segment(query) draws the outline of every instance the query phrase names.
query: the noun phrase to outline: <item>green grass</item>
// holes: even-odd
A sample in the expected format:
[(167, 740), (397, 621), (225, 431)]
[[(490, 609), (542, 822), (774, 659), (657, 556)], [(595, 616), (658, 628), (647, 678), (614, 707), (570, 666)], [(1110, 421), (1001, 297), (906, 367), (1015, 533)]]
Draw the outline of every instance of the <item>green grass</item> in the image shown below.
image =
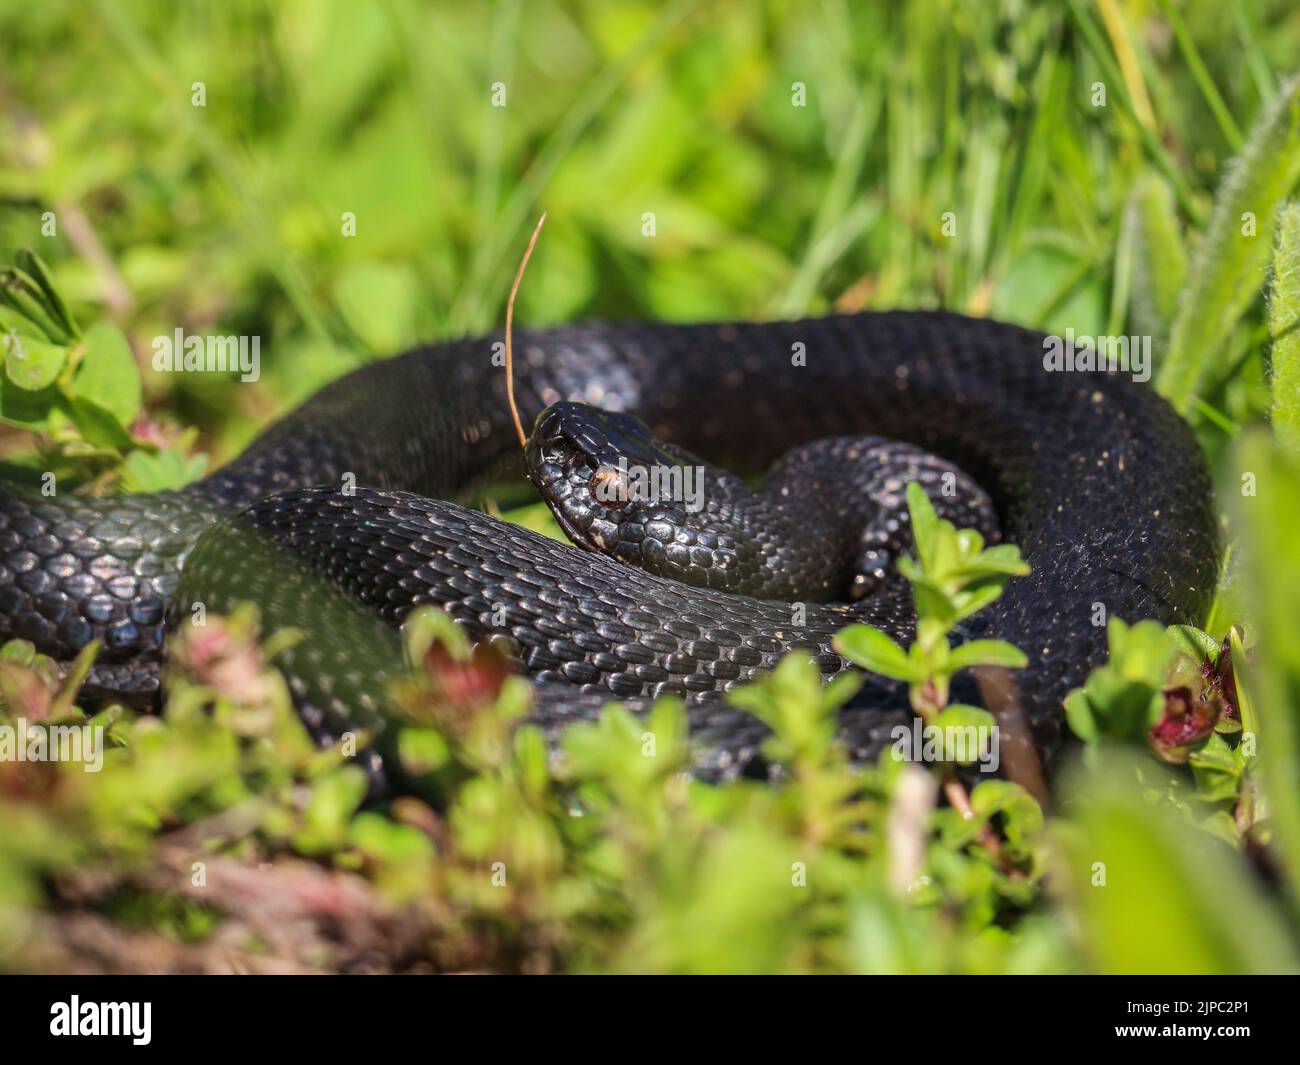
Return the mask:
[[(191, 962), (216, 918), (244, 925), (251, 956), (345, 968), (349, 959), (323, 942), (288, 944), (223, 894), (225, 911), (166, 871), (199, 846), (227, 876), (235, 863), (272, 858), (267, 891), (308, 890), (325, 873), (359, 893), (359, 928), (401, 916), (402, 944), (432, 967), (1034, 971), (1168, 967), (1229, 972), (1294, 966), (1288, 940), (1240, 860), (1202, 859), (1212, 836), (1269, 849), (1278, 868), (1298, 869), (1294, 789), (1299, 679), (1294, 631), (1293, 479), (1266, 426), (1295, 444), (1295, 208), (1283, 208), (1300, 172), (1294, 73), (1300, 15), (1287, 0), (1223, 6), (1113, 0), (764, 3), (353, 3), (298, 0), (183, 5), (0, 2), (0, 260), (41, 279), (19, 248), (34, 248), (85, 334), (24, 333), (21, 352), (7, 342), (0, 415), (40, 432), (47, 452), (33, 464), (27, 433), (5, 439), (12, 477), (48, 468), (103, 490), (179, 484), (231, 456), (262, 426), (336, 375), (421, 340), (496, 328), (526, 234), (543, 207), (550, 216), (516, 309), (521, 325), (599, 318), (768, 318), (843, 309), (939, 306), (1077, 334), (1138, 333), (1156, 337), (1156, 381), (1191, 419), (1221, 488), (1233, 559), (1209, 625), (1216, 645), (1239, 620), (1261, 656), (1250, 678), (1264, 740), (1256, 762), (1233, 731), (1206, 738), (1187, 764), (1159, 767), (1147, 752), (1119, 772), (1168, 800), (1151, 808), (1107, 777), (1083, 775), (1042, 829), (1020, 803), (990, 788), (974, 825), (929, 810), (924, 785), (886, 766), (854, 780), (822, 749), (788, 788), (679, 789), (671, 758), (625, 791), (609, 766), (634, 766), (635, 728), (619, 718), (577, 739), (581, 771), (553, 780), (529, 748), (483, 760), (425, 734), (415, 753), (452, 771), (451, 813), (416, 801), (359, 815), (356, 774), (291, 742), (274, 758), (258, 742), (269, 720), (225, 710), (220, 730), (185, 708), (222, 699), (209, 691), (153, 720), (116, 720), (123, 766), (101, 778), (40, 774), (0, 793), (0, 892), (31, 918), (0, 926), (0, 964), (58, 966), (78, 953), (58, 928), (45, 938), (62, 949), (32, 962), (20, 927), (46, 928), (55, 896), (132, 935), (154, 926)], [(1086, 695), (1088, 739), (1145, 751), (1143, 714), (1158, 710), (1159, 639), (1132, 629)], [(176, 329), (263, 337), (263, 379), (253, 384), (151, 372), (150, 339)], [(920, 818), (929, 890), (909, 897), (891, 890), (890, 832), (909, 811)], [(500, 895), (483, 879), (495, 847), (528, 872)], [(1094, 887), (1094, 862), (1120, 863), (1148, 895)], [(12, 384), (49, 375), (61, 400), (36, 408)], [(1015, 876), (982, 853), (983, 828), (1016, 854)], [(817, 702), (791, 671), (791, 729)], [(1177, 908), (1150, 908), (1152, 893), (1177, 894), (1186, 877), (1199, 878)], [(585, 829), (562, 814), (574, 794), (594, 805)], [(790, 896), (791, 866), (814, 873), (809, 894)], [(111, 871), (97, 899), (84, 871), (99, 862)], [(1270, 788), (1272, 818), (1255, 818), (1257, 788)], [(137, 396), (121, 337), (143, 367)], [(1226, 915), (1205, 899), (1243, 899)]]
[[(1254, 4), (1242, 15), (1196, 9), (1183, 13), (1175, 45), (1158, 12), (1119, 6), (1136, 67), (1124, 69), (1100, 11), (1089, 3), (786, 4), (452, 5), (310, 3), (195, 5), (180, 13), (134, 3), (76, 6), (55, 1), (33, 15), (25, 4), (0, 3), (7, 54), (0, 252), (35, 246), (77, 308), (99, 308), (115, 292), (116, 317), (138, 346), (181, 321), (225, 332), (259, 332), (267, 343), (266, 378), (256, 389), (146, 377), (152, 405), (202, 429), (218, 460), (229, 456), (261, 423), (349, 367), (418, 340), (495, 327), (526, 232), (543, 206), (552, 217), (518, 307), (523, 323), (634, 315), (667, 320), (812, 314), (839, 306), (939, 305), (1094, 335), (1126, 317), (1131, 285), (1116, 252), (1131, 191), (1141, 182), (1166, 187), (1180, 214), (1162, 237), (1196, 246), (1233, 144), (1217, 114), (1249, 131), (1284, 73), (1299, 27), (1286, 4)], [(1221, 371), (1205, 399), (1238, 424), (1262, 413), (1262, 301), (1239, 297), (1241, 321), (1215, 348)], [(75, 212), (45, 237), (38, 207)], [(1133, 113), (1137, 85), (1153, 111), (1154, 129)], [(491, 106), (493, 82), (507, 82), (505, 107)], [(656, 214), (656, 236), (641, 236), (642, 213)], [(343, 212), (356, 214), (356, 236), (341, 236)], [(205, 83), (206, 107), (191, 106), (194, 82)], [(806, 107), (791, 106), (794, 83), (804, 84)], [(1092, 105), (1095, 82), (1105, 83), (1106, 106)], [(953, 212), (956, 235), (943, 235), (944, 213)], [(1261, 214), (1257, 247), (1272, 240)]]

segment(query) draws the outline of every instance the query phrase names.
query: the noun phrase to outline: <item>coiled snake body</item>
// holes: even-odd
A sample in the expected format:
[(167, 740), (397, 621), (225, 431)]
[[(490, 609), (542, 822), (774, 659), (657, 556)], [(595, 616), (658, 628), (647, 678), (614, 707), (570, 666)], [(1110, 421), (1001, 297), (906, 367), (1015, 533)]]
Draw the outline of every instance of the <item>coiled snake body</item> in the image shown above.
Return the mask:
[[(748, 764), (762, 731), (718, 693), (771, 667), (790, 648), (807, 647), (828, 674), (844, 666), (829, 644), (835, 631), (857, 616), (905, 637), (912, 622), (905, 598), (887, 588), (854, 604), (808, 602), (794, 625), (790, 605), (721, 588), (686, 588), (671, 578), (564, 545), (444, 500), (460, 500), (519, 467), (495, 336), (432, 345), (353, 371), (270, 428), (235, 461), (185, 490), (148, 496), (33, 498), (0, 492), (0, 635), (24, 637), (64, 661), (95, 637), (105, 644), (87, 691), (142, 700), (154, 698), (167, 615), (200, 600), (216, 611), (243, 597), (260, 600), (268, 624), (301, 624), (320, 609), (303, 599), (322, 574), (365, 610), (396, 623), (417, 602), (441, 603), (476, 635), (502, 636), (539, 683), (535, 715), (550, 727), (592, 713), (609, 697), (643, 702), (667, 690), (688, 695), (705, 771), (732, 772)], [(1051, 373), (1043, 368), (1043, 337), (1014, 326), (941, 312), (889, 312), (767, 324), (591, 325), (521, 333), (515, 339), (517, 389), (527, 418), (565, 399), (636, 415), (659, 437), (738, 474), (760, 471), (790, 448), (827, 437), (862, 433), (909, 443), (956, 464), (988, 492), (1005, 540), (1019, 545), (1032, 570), (972, 623), (968, 634), (1008, 639), (1026, 651), (1030, 665), (1015, 675), (1016, 697), (1043, 752), (1060, 738), (1060, 699), (1104, 657), (1105, 633), (1096, 616), (1192, 621), (1206, 609), (1217, 574), (1217, 527), (1202, 453), (1184, 423), (1153, 390), (1118, 373)], [(330, 644), (328, 631), (281, 661), (312, 728), (325, 736), (379, 720), (374, 695), (396, 655), (388, 635)], [(842, 720), (843, 737), (858, 752), (869, 752), (907, 702), (895, 685), (871, 677)], [(238, 528), (296, 560), (288, 579), (231, 533)]]

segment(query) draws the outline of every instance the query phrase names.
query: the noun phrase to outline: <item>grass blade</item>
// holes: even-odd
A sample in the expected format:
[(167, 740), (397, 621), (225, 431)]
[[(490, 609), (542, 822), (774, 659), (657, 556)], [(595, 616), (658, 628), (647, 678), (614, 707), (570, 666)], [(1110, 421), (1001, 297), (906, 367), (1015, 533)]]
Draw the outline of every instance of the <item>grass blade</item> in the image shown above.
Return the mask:
[(1255, 702), (1261, 722), (1257, 748), (1260, 769), (1268, 801), (1269, 817), (1282, 859), (1290, 873), (1290, 888), (1300, 914), (1300, 797), (1295, 788), (1300, 776), (1300, 641), (1293, 635), (1300, 630), (1300, 541), (1294, 533), (1300, 522), (1300, 465), (1288, 458), (1266, 433), (1258, 432), (1247, 435), (1238, 454), (1239, 473), (1253, 476), (1253, 494), (1240, 493), (1235, 506), (1246, 536), (1248, 588), (1252, 602), (1253, 628), (1258, 637), (1258, 657), (1255, 667)]
[(1091, 18), (1082, 0), (1069, 0), (1071, 16), (1087, 47), (1102, 69), (1106, 82), (1114, 87), (1120, 103), (1133, 120), (1143, 147), (1152, 161), (1171, 184), (1184, 211), (1194, 219), (1198, 219), (1199, 210), (1187, 182), (1161, 141), (1152, 124), (1143, 121), (1139, 103), (1135, 102), (1128, 88), (1127, 82), (1114, 56), (1108, 48), (1101, 32)]
[(1133, 264), (1130, 294), (1130, 317), (1137, 335), (1152, 337), (1155, 350), (1162, 351), (1178, 306), (1178, 297), (1186, 276), (1187, 257), (1178, 222), (1174, 200), (1166, 184), (1152, 174), (1137, 183), (1126, 207), (1125, 226), (1131, 228), (1133, 236)]
[(1212, 112), (1226, 140), (1235, 152), (1242, 146), (1242, 134), (1203, 61), (1186, 23), (1178, 9), (1168, 0), (1159, 0), (1159, 5), (1173, 31), (1179, 47), (1191, 73)]
[(1271, 418), (1275, 436), (1293, 457), (1300, 456), (1300, 330), (1294, 328), (1300, 320), (1300, 204), (1292, 203), (1283, 208), (1278, 227), (1278, 239), (1273, 260), (1273, 278), (1269, 301), (1269, 326), (1273, 342), (1271, 352), (1272, 378)]
[[(1187, 411), (1200, 383), (1237, 321), (1258, 297), (1268, 267), (1271, 250), (1269, 240), (1259, 236), (1271, 233), (1274, 215), (1300, 176), (1300, 78), (1292, 78), (1255, 126), (1242, 153), (1233, 161), (1222, 183), (1207, 230), (1195, 255), (1157, 383), (1161, 392), (1180, 410)], [(1252, 215), (1253, 226), (1246, 225)]]
[[(870, 217), (864, 201), (852, 202), (858, 191), (862, 169), (871, 133), (880, 118), (881, 94), (873, 92), (858, 97), (815, 221), (808, 247), (781, 305), (780, 313), (788, 318), (809, 311), (812, 298), (825, 271), (833, 263), (832, 244), (827, 239), (835, 230), (846, 228), (856, 237)], [(852, 213), (856, 219), (844, 225)]]

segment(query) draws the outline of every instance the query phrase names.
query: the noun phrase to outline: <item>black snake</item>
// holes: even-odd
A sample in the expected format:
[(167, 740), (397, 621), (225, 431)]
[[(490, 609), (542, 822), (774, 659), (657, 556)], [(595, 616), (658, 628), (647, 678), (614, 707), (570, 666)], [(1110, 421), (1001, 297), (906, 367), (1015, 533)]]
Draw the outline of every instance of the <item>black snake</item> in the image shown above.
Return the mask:
[[(608, 698), (644, 702), (667, 691), (686, 695), (705, 771), (731, 772), (750, 764), (761, 729), (718, 694), (770, 668), (792, 648), (807, 648), (827, 674), (845, 665), (829, 644), (835, 630), (860, 617), (906, 638), (912, 619), (906, 598), (885, 573), (889, 536), (863, 541), (856, 465), (864, 448), (879, 448), (870, 476), (897, 489), (892, 463), (927, 463), (914, 449), (828, 438), (864, 435), (904, 442), (956, 465), (986, 491), (1004, 539), (1019, 546), (1033, 570), (969, 625), (967, 634), (1007, 638), (1027, 653), (1030, 665), (1015, 675), (1015, 694), (1042, 752), (1060, 739), (1060, 699), (1105, 657), (1100, 616), (1195, 621), (1209, 604), (1218, 568), (1217, 524), (1204, 457), (1186, 425), (1153, 390), (1117, 372), (1048, 372), (1042, 336), (1011, 325), (939, 312), (889, 312), (780, 323), (586, 325), (520, 333), (515, 339), (517, 387), (528, 419), (565, 400), (633, 415), (661, 440), (738, 475), (761, 471), (789, 449), (816, 441), (787, 485), (817, 483), (796, 502), (778, 536), (763, 527), (773, 509), (726, 510), (722, 527), (680, 535), (660, 510), (631, 529), (551, 499), (565, 529), (615, 557), (572, 548), (454, 503), (519, 469), (519, 446), (509, 420), (498, 336), (434, 344), (360, 369), (331, 384), (265, 432), (235, 461), (182, 491), (95, 499), (0, 492), (0, 631), (66, 661), (94, 637), (104, 644), (86, 694), (155, 700), (164, 632), (196, 600), (217, 611), (244, 597), (260, 601), (267, 625), (316, 623), (323, 630), (280, 660), (312, 729), (324, 738), (360, 723), (382, 728), (381, 683), (401, 664), (392, 630), (332, 640), (320, 586), (339, 588), (362, 609), (396, 624), (415, 603), (441, 603), (476, 636), (498, 636), (538, 682), (534, 716), (550, 728), (592, 713)], [(872, 677), (842, 716), (842, 735), (855, 752), (869, 753), (907, 705), (897, 686)], [(859, 599), (822, 580), (793, 610), (781, 582), (801, 561), (847, 550), (858, 558)], [(544, 422), (531, 444), (533, 481), (561, 495), (592, 475), (557, 456)], [(758, 552), (727, 542), (727, 523), (757, 526)], [(844, 505), (830, 519), (809, 509), (818, 496)], [(675, 580), (695, 566), (707, 587), (688, 587)], [(636, 437), (635, 423), (619, 421), (613, 437)], [(834, 533), (842, 519), (856, 523), (848, 538)], [(763, 569), (769, 582), (745, 583)]]

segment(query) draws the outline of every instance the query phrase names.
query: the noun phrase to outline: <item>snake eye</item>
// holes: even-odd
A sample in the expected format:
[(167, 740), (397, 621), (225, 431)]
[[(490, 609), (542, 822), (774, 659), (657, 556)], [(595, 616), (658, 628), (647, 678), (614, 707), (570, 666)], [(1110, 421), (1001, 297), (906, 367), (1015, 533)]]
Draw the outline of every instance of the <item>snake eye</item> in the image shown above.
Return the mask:
[(595, 499), (604, 506), (612, 508), (620, 506), (628, 502), (633, 495), (627, 474), (619, 468), (607, 465), (602, 465), (596, 469), (589, 482), (589, 487)]

